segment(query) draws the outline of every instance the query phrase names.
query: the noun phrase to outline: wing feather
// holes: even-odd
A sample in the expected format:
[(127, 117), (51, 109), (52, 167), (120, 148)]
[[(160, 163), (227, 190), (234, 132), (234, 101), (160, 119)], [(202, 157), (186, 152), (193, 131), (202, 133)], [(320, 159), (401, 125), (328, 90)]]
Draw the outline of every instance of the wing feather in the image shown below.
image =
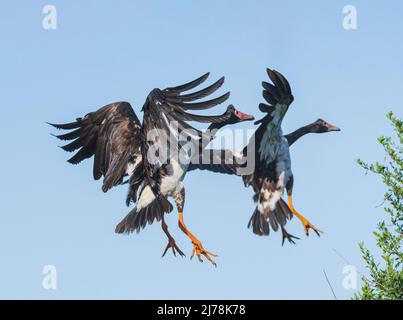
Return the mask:
[[(230, 93), (228, 92), (216, 98), (204, 101), (198, 102), (196, 100), (206, 97), (218, 90), (224, 83), (224, 76), (206, 88), (184, 95), (180, 95), (181, 92), (195, 88), (206, 80), (210, 73), (208, 73), (194, 80), (183, 85), (168, 88), (161, 90), (156, 88), (150, 92), (143, 107), (144, 114), (143, 123), (143, 132), (146, 137), (151, 130), (162, 130), (166, 136), (171, 137), (172, 129), (192, 135), (204, 136), (201, 131), (188, 123), (188, 121), (192, 121), (202, 123), (223, 122), (228, 119), (222, 115), (217, 115), (211, 116), (194, 114), (186, 112), (186, 110), (202, 110), (211, 108), (225, 102), (229, 97)], [(158, 168), (146, 163), (147, 171), (152, 172), (156, 172)], [(178, 140), (170, 142), (171, 146), (179, 145)], [(176, 127), (172, 123), (176, 121)], [(196, 101), (190, 104), (189, 101)], [(151, 147), (149, 144), (146, 149)]]
[(207, 73), (196, 79), (187, 83), (174, 87), (167, 88), (166, 90), (169, 91), (181, 92), (190, 90), (196, 87), (202, 83), (208, 78), (210, 73), (208, 71)]
[(228, 92), (223, 95), (217, 98), (197, 103), (181, 103), (180, 105), (183, 109), (188, 110), (202, 110), (207, 109), (222, 103), (226, 101), (229, 97), (230, 96), (230, 92)]
[(206, 149), (193, 158), (189, 166), (188, 171), (199, 170), (205, 170), (217, 173), (233, 175), (238, 175), (238, 169), (241, 168), (241, 164), (238, 163), (237, 159), (231, 150), (219, 149)]
[(60, 135), (53, 135), (57, 138), (61, 140), (67, 141), (69, 140), (73, 140), (79, 137), (81, 137), (80, 136), (82, 129), (80, 128), (77, 129), (69, 133)]
[(59, 129), (75, 130), (66, 134), (55, 136), (61, 140), (74, 140), (61, 148), (66, 151), (71, 152), (78, 150), (75, 155), (67, 161), (73, 164), (77, 164), (86, 159), (94, 156), (93, 173), (94, 179), (99, 180), (103, 175), (104, 179), (102, 188), (104, 192), (121, 183), (126, 173), (127, 167), (132, 157), (141, 153), (141, 125), (129, 103), (125, 102), (120, 102), (107, 105), (97, 111), (89, 113), (83, 118), (78, 118), (75, 122), (64, 124), (50, 124)]
[(275, 130), (280, 130), (282, 120), (286, 113), (290, 104), (293, 102), (294, 98), (292, 94), (290, 86), (286, 78), (279, 72), (275, 70), (267, 69), (267, 73), (269, 77), (273, 84), (263, 81), (262, 84), (263, 90), (262, 94), (264, 98), (268, 104), (260, 104), (259, 108), (262, 112), (266, 112), (268, 114), (260, 120), (256, 121), (255, 124), (263, 123), (265, 125), (274, 121), (273, 125), (278, 129)]
[(213, 93), (217, 90), (223, 85), (225, 78), (223, 77), (211, 85), (203, 89), (196, 92), (176, 97), (170, 96), (167, 97), (167, 101), (175, 102), (177, 103), (194, 101), (195, 100), (201, 99)]

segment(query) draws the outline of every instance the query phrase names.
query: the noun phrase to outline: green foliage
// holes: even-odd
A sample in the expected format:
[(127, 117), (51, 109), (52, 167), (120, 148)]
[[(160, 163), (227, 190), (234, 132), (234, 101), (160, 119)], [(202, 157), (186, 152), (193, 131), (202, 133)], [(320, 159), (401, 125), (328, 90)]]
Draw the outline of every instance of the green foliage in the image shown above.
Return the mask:
[(359, 293), (355, 295), (355, 299), (369, 300), (380, 299), (403, 299), (403, 280), (402, 257), (401, 244), (403, 237), (403, 151), (403, 121), (396, 118), (391, 111), (386, 117), (391, 121), (398, 138), (398, 142), (393, 141), (390, 137), (383, 137), (378, 138), (379, 143), (383, 146), (386, 154), (385, 159), (386, 164), (377, 163), (369, 165), (362, 160), (358, 160), (358, 164), (366, 170), (380, 176), (387, 189), (384, 198), (384, 210), (389, 217), (390, 223), (388, 224), (384, 221), (380, 222), (374, 235), (377, 241), (377, 245), (381, 252), (381, 262), (378, 262), (373, 255), (364, 245), (364, 243), (360, 243), (360, 247), (366, 266), (369, 271), (368, 277), (363, 277), (363, 282), (362, 287)]

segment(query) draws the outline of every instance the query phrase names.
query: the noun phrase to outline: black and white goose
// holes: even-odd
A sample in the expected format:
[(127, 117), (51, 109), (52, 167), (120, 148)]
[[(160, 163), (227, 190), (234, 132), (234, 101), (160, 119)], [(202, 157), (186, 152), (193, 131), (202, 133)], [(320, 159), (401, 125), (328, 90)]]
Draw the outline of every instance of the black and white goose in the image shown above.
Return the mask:
[[(269, 225), (276, 232), (280, 226), (283, 233), (283, 241), (285, 237), (291, 242), (293, 237), (287, 233), (284, 227), (287, 222), (294, 215), (302, 222), (306, 235), (309, 235), (309, 229), (313, 229), (317, 235), (321, 232), (293, 207), (292, 195), (294, 178), (291, 168), (291, 160), (289, 150), (290, 141), (282, 134), (281, 123), (289, 107), (294, 100), (289, 83), (285, 77), (278, 71), (267, 69), (267, 73), (273, 84), (267, 82), (263, 82), (263, 96), (268, 104), (261, 103), (258, 109), (268, 114), (260, 120), (255, 122), (260, 124), (252, 139), (253, 149), (255, 153), (255, 169), (252, 174), (243, 176), (243, 179), (246, 186), (252, 186), (255, 193), (254, 199), (258, 204), (250, 220), (249, 226), (252, 226), (253, 232), (259, 235), (269, 235)], [(288, 197), (288, 205), (283, 201), (282, 196), (286, 189)], [(249, 153), (249, 149), (252, 145), (250, 143), (244, 150), (244, 154)]]
[[(218, 123), (227, 121), (228, 117), (191, 114), (186, 110), (204, 110), (220, 104), (228, 99), (229, 91), (220, 97), (205, 101), (195, 101), (210, 95), (223, 85), (224, 77), (202, 90), (186, 94), (182, 93), (197, 87), (209, 77), (209, 72), (198, 79), (182, 85), (161, 90), (156, 88), (150, 92), (143, 106), (143, 123), (141, 123), (128, 102), (112, 103), (73, 122), (64, 124), (50, 124), (58, 129), (73, 130), (68, 133), (55, 136), (61, 140), (74, 140), (62, 147), (65, 151), (77, 153), (67, 161), (75, 165), (88, 158), (94, 157), (93, 174), (95, 180), (103, 178), (102, 190), (106, 192), (113, 187), (122, 184), (124, 177), (129, 176), (129, 191), (126, 203), (136, 202), (136, 206), (116, 227), (115, 232), (120, 233), (138, 232), (147, 225), (163, 219), (164, 214), (172, 211), (172, 206), (166, 198), (170, 197), (174, 198), (179, 214), (179, 226), (193, 242), (193, 255), (196, 251), (199, 259), (202, 254), (213, 263), (209, 252), (204, 249), (200, 241), (188, 231), (183, 220), (183, 209), (185, 198), (183, 182), (191, 156), (191, 149), (182, 147), (180, 140), (196, 136), (203, 141), (212, 137), (189, 125), (187, 121), (193, 121), (201, 123)], [(177, 249), (175, 242), (169, 241), (167, 248)]]
[[(200, 161), (191, 164), (188, 171), (199, 169), (227, 174), (242, 175), (246, 186), (252, 186), (255, 192), (254, 199), (258, 204), (247, 226), (251, 226), (254, 233), (260, 235), (268, 235), (271, 227), (276, 232), (280, 226), (284, 240), (288, 239), (292, 243), (294, 237), (285, 230), (285, 224), (294, 215), (298, 217), (303, 224), (305, 232), (308, 236), (310, 227), (319, 235), (320, 230), (315, 227), (304, 217), (294, 209), (292, 201), (293, 179), (289, 147), (300, 138), (309, 133), (322, 133), (336, 131), (340, 131), (340, 129), (321, 119), (302, 127), (287, 135), (282, 135), (281, 124), (283, 118), (294, 98), (293, 98), (289, 84), (285, 77), (275, 70), (266, 69), (273, 84), (263, 82), (263, 96), (269, 104), (260, 104), (259, 109), (268, 114), (256, 123), (260, 125), (243, 151), (241, 156), (234, 154), (229, 150), (206, 150), (203, 157), (212, 159), (210, 163), (204, 164)], [(245, 174), (245, 161), (254, 161), (254, 166), (247, 166), (249, 171), (253, 168), (251, 173)], [(288, 196), (288, 205), (283, 201), (282, 196), (286, 188)]]

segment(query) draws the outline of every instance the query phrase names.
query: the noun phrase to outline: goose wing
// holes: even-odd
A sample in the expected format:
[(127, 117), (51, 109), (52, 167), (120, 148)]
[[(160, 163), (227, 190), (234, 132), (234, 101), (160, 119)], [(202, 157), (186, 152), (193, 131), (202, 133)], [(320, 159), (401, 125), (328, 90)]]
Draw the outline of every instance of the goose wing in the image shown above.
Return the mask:
[(254, 123), (256, 124), (263, 123), (267, 124), (271, 123), (273, 127), (280, 129), (282, 121), (289, 107), (294, 100), (288, 80), (278, 71), (267, 68), (267, 73), (272, 83), (269, 83), (265, 81), (262, 82), (263, 89), (262, 93), (263, 97), (267, 103), (263, 103), (259, 104), (259, 110), (268, 114), (260, 120)]
[(282, 132), (281, 127), (282, 121), (289, 107), (294, 99), (291, 90), (291, 88), (286, 78), (279, 72), (275, 70), (267, 69), (267, 73), (273, 84), (264, 81), (262, 82), (263, 90), (263, 96), (267, 103), (261, 103), (259, 106), (259, 110), (268, 114), (254, 124), (260, 124), (260, 125), (243, 151), (245, 157), (250, 152), (255, 152), (256, 166), (260, 160), (267, 164), (268, 164), (275, 160), (279, 151), (282, 137)]
[(111, 188), (122, 183), (123, 178), (128, 172), (133, 165), (138, 165), (141, 158), (142, 131), (140, 122), (130, 104), (126, 102), (117, 102), (105, 106), (94, 112), (89, 113), (82, 118), (78, 118), (74, 122), (63, 124), (49, 124), (58, 129), (69, 130), (73, 130), (65, 134), (55, 136), (59, 139), (71, 142), (61, 148), (69, 152), (77, 152), (67, 161), (72, 164), (77, 164), (86, 159), (94, 156), (93, 173), (94, 179), (97, 180), (104, 176), (102, 189), (105, 193)]
[[(185, 93), (201, 85), (208, 78), (209, 72), (190, 82), (178, 86), (162, 89), (155, 89), (150, 92), (143, 106), (142, 111), (144, 112), (143, 125), (143, 130), (145, 137), (145, 152), (148, 156), (144, 161), (147, 175), (150, 176), (154, 175), (165, 161), (172, 156), (166, 151), (177, 152), (180, 145), (179, 140), (184, 137), (199, 137), (208, 139), (209, 135), (189, 124), (189, 121), (204, 123), (221, 122), (226, 120), (220, 115), (208, 116), (188, 112), (188, 110), (193, 111), (209, 109), (222, 103), (229, 98), (230, 93), (228, 92), (218, 97), (207, 100), (199, 101), (202, 99), (209, 96), (219, 89), (224, 84), (224, 77), (203, 89), (189, 93)], [(159, 156), (154, 157), (158, 152)], [(153, 148), (152, 152), (149, 151)]]
[(164, 130), (169, 134), (172, 128), (176, 125), (180, 132), (192, 135), (196, 135), (202, 137), (203, 133), (199, 130), (187, 123), (187, 121), (193, 121), (202, 123), (223, 122), (222, 115), (212, 116), (201, 115), (187, 112), (188, 110), (195, 111), (209, 109), (222, 103), (229, 98), (230, 93), (228, 92), (218, 97), (209, 100), (201, 101), (200, 100), (210, 95), (220, 88), (224, 82), (224, 76), (211, 85), (203, 89), (190, 93), (184, 94), (184, 92), (194, 89), (205, 81), (209, 77), (209, 72), (202, 76), (192, 81), (185, 84), (173, 87), (169, 87), (165, 89), (155, 89), (150, 92), (142, 109), (144, 112), (144, 120), (143, 124), (146, 132), (155, 129), (160, 129)]
[(230, 150), (222, 149), (206, 149), (195, 157), (193, 157), (191, 163), (189, 164), (188, 171), (199, 170), (204, 170), (213, 172), (217, 173), (233, 175), (239, 175), (239, 169), (242, 168), (240, 161), (236, 155)]

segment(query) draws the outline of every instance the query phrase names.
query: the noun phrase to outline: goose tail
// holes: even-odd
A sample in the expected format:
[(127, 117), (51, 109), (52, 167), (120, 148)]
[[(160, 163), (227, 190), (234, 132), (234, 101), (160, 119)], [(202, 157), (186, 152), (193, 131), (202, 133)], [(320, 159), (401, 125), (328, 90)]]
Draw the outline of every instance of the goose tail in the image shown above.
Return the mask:
[(248, 228), (252, 228), (253, 233), (260, 236), (268, 236), (270, 233), (270, 229), (276, 232), (279, 228), (279, 226), (282, 230), (287, 223), (294, 216), (288, 206), (281, 197), (277, 202), (274, 210), (270, 210), (270, 208), (266, 207), (262, 204), (258, 204), (255, 209), (250, 219), (248, 224)]

